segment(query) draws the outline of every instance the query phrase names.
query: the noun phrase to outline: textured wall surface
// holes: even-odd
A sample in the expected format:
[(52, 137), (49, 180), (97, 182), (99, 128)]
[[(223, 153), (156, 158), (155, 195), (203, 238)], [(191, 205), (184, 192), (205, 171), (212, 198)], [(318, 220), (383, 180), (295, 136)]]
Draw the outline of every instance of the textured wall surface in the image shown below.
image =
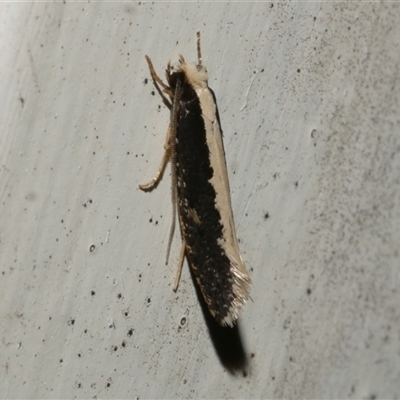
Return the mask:
[[(1, 3), (0, 15), (0, 398), (124, 398), (227, 398), (400, 398), (400, 255), (400, 6), (393, 3), (146, 3)], [(196, 31), (201, 30), (203, 57), (218, 101), (224, 135), (234, 212), (242, 256), (254, 280), (252, 299), (246, 306), (237, 329), (218, 329), (199, 303), (187, 265), (177, 294), (172, 291), (180, 245), (177, 231), (168, 267), (164, 263), (171, 213), (169, 168), (156, 192), (141, 193), (136, 186), (152, 177), (161, 158), (169, 113), (152, 86), (144, 56), (150, 55), (158, 73), (181, 53), (188, 60), (196, 60)]]

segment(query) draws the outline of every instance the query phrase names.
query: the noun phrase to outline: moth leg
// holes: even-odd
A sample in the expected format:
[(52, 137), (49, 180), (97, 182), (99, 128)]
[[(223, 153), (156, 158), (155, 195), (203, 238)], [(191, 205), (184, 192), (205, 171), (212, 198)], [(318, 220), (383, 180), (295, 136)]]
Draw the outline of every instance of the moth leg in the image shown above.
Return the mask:
[(179, 63), (181, 64), (185, 64), (185, 60), (183, 56), (183, 55), (180, 54), (179, 57)]
[[(172, 104), (171, 103), (165, 96), (163, 92), (163, 91), (168, 95), (172, 98), (174, 97), (174, 94), (171, 88), (165, 84), (164, 83), (159, 77), (156, 72), (154, 68), (150, 58), (146, 55), (145, 57), (148, 64), (148, 65), (150, 72), (152, 78), (156, 89), (162, 98), (165, 105), (170, 109), (172, 108)], [(167, 70), (167, 74), (170, 74), (170, 63), (168, 63)], [(160, 85), (163, 89), (164, 90), (162, 91), (158, 85)]]
[(178, 267), (178, 269), (174, 284), (173, 291), (176, 292), (178, 288), (179, 284), (185, 256), (186, 244), (185, 240), (183, 240), (182, 243), (181, 251), (180, 256)]
[[(171, 189), (172, 211), (172, 220), (169, 237), (166, 258), (166, 265), (168, 262), (169, 254), (173, 239), (175, 228), (176, 223), (177, 203), (177, 183), (176, 160), (176, 139), (179, 104), (181, 98), (182, 90), (182, 82), (177, 79), (174, 95), (170, 117), (170, 125), (169, 129), (170, 133), (170, 141), (169, 139), (170, 147), (171, 171)], [(170, 68), (170, 62), (168, 64), (167, 74)]]
[(151, 181), (145, 184), (139, 184), (139, 188), (144, 191), (149, 191), (155, 188), (161, 179), (164, 172), (166, 166), (170, 158), (171, 154), (171, 148), (170, 144), (171, 130), (169, 125), (164, 146), (165, 151), (158, 170), (157, 172)]

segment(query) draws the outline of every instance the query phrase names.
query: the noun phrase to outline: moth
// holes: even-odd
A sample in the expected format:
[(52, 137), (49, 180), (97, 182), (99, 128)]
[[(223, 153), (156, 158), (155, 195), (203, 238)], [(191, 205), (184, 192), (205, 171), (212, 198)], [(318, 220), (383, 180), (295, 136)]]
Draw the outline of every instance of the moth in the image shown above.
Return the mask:
[(230, 197), (230, 192), (220, 119), (214, 93), (208, 85), (208, 76), (206, 68), (202, 64), (200, 41), (200, 33), (197, 32), (197, 64), (187, 63), (181, 54), (178, 63), (173, 66), (168, 62), (166, 70), (166, 85), (158, 76), (149, 57), (146, 58), (153, 82), (164, 103), (170, 109), (170, 119), (164, 146), (165, 151), (158, 171), (150, 182), (139, 186), (142, 191), (149, 191), (156, 187), (162, 176), (168, 161), (171, 162), (173, 217), (167, 251), (167, 262), (174, 232), (176, 213), (178, 211), (182, 242), (178, 271), (174, 287), (175, 292), (178, 286), (184, 259), (186, 256), (210, 312), (221, 326), (233, 326), (250, 293), (251, 280), (239, 252)]

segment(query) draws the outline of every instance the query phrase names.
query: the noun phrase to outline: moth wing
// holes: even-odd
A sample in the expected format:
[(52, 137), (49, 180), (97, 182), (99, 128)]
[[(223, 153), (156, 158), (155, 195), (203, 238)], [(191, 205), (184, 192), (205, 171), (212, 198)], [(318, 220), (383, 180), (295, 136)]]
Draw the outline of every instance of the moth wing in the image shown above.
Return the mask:
[(233, 215), (230, 194), (230, 189), (221, 129), (218, 120), (216, 106), (214, 102), (215, 110), (213, 114), (213, 119), (207, 118), (210, 129), (206, 130), (212, 134), (207, 134), (207, 139), (210, 151), (210, 155), (214, 171), (213, 177), (211, 181), (217, 192), (216, 200), (222, 220), (224, 229), (224, 237), (226, 241), (223, 246), (231, 263), (232, 271), (235, 276), (235, 282), (237, 286), (238, 295), (246, 300), (249, 296), (251, 281), (242, 259), (240, 255)]

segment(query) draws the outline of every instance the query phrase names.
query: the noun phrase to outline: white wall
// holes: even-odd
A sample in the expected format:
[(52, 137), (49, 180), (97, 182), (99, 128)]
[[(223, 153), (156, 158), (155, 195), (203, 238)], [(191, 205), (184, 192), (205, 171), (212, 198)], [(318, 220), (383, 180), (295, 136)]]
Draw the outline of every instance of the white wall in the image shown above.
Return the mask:
[[(165, 397), (238, 398), (400, 398), (399, 330), (400, 156), (399, 78), (400, 11), (397, 3), (173, 3), (168, 2), (38, 3), (1, 3), (0, 8), (0, 273), (0, 397), (83, 398)], [(181, 52), (189, 60), (196, 59), (195, 32), (201, 30), (204, 64), (209, 68), (210, 85), (217, 95), (224, 133), (234, 212), (242, 254), (255, 282), (251, 299), (243, 313), (232, 354), (242, 343), (245, 356), (232, 365), (215, 342), (233, 340), (231, 331), (222, 333), (206, 323), (186, 266), (178, 293), (172, 287), (180, 245), (177, 233), (169, 266), (163, 265), (171, 216), (169, 171), (156, 191), (146, 195), (136, 185), (151, 178), (159, 164), (169, 114), (153, 90), (144, 56), (149, 54), (160, 74), (170, 58), (174, 62)]]

